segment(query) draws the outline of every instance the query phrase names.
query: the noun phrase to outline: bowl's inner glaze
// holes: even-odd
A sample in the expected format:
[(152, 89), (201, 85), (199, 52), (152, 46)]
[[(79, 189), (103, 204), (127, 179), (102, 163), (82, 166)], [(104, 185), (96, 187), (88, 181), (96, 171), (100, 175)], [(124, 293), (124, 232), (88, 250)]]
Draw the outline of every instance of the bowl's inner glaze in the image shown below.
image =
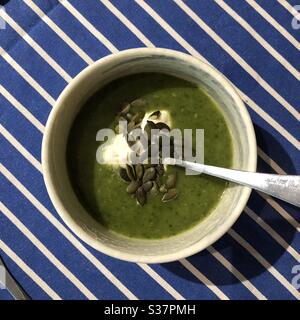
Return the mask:
[(149, 55), (147, 49), (141, 49), (133, 53), (129, 52), (117, 55), (95, 64), (92, 68), (87, 69), (75, 79), (71, 86), (67, 88), (58, 101), (57, 106), (48, 129), (47, 140), (47, 147), (43, 146), (43, 161), (47, 168), (47, 174), (46, 183), (53, 202), (59, 212), (75, 233), (95, 248), (113, 256), (132, 261), (157, 262), (166, 261), (189, 255), (203, 249), (222, 235), (232, 224), (240, 214), (249, 196), (249, 189), (234, 185), (226, 189), (219, 204), (206, 219), (191, 229), (174, 237), (156, 240), (138, 240), (128, 238), (110, 231), (105, 228), (87, 213), (76, 197), (68, 177), (66, 161), (66, 147), (70, 129), (77, 114), (84, 103), (94, 93), (102, 87), (116, 79), (132, 73), (154, 72), (168, 74), (191, 82), (200, 85), (217, 104), (220, 108), (229, 128), (232, 137), (233, 151), (233, 168), (254, 171), (256, 166), (256, 151), (252, 123), (241, 101), (231, 87), (218, 72), (198, 60), (167, 50), (158, 50)]
[[(127, 185), (119, 175), (120, 165), (111, 163), (112, 155), (107, 156), (113, 152), (123, 158), (130, 149), (122, 134), (101, 144), (95, 137), (100, 129), (109, 128), (114, 129), (117, 125), (118, 115), (124, 103), (137, 99), (143, 103), (137, 107), (131, 106), (130, 111), (131, 116), (136, 112), (145, 112), (145, 118), (157, 110), (163, 111), (160, 121), (166, 118), (171, 129), (179, 129), (181, 134), (186, 133), (188, 129), (193, 131), (192, 147), (195, 152), (198, 148), (198, 161), (211, 165), (230, 168), (232, 164), (232, 147), (230, 134), (225, 120), (222, 113), (212, 99), (199, 87), (184, 80), (160, 73), (143, 73), (128, 76), (116, 80), (95, 93), (84, 105), (75, 119), (69, 136), (67, 152), (67, 164), (72, 184), (79, 199), (88, 212), (104, 226), (111, 230), (130, 237), (146, 239), (160, 239), (176, 235), (194, 226), (205, 218), (217, 205), (227, 184), (226, 181), (205, 175), (190, 175), (183, 168), (172, 166), (167, 166), (164, 176), (157, 175), (152, 178), (161, 184), (169, 174), (176, 174), (177, 180), (175, 187), (179, 197), (167, 203), (162, 202), (163, 194), (156, 189), (148, 192), (146, 204), (142, 206), (138, 204), (135, 197), (126, 192)], [(98, 164), (95, 153), (100, 152), (101, 148), (106, 148), (106, 160), (110, 164)], [(199, 128), (204, 131), (199, 132), (196, 142), (196, 132)]]

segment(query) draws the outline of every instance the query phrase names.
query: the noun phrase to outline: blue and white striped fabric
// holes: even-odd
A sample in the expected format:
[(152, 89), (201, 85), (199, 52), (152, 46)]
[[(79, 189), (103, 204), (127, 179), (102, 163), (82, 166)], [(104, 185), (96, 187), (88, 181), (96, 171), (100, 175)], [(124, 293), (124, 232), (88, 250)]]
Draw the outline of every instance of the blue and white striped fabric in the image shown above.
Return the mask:
[[(264, 172), (300, 174), (299, 130), (300, 92), (300, 29), (297, 20), (297, 1), (291, 0), (228, 0), (224, 1), (182, 0), (68, 0), (6, 0), (1, 11), (0, 50), (0, 88), (1, 134), (0, 138), (1, 176), (0, 254), (11, 272), (33, 299), (300, 299), (300, 293), (295, 273), (300, 271), (300, 212), (297, 208), (253, 191), (247, 207), (232, 229), (216, 243), (203, 252), (174, 263), (151, 265), (127, 263), (106, 256), (90, 248), (69, 231), (53, 208), (46, 191), (41, 168), (41, 146), (44, 128), (53, 104), (66, 85), (85, 67), (101, 57), (129, 48), (147, 46), (165, 47), (185, 52), (202, 59), (213, 65), (235, 85), (248, 108), (254, 123), (258, 141), (258, 170)], [(5, 290), (0, 290), (0, 299), (11, 299)]]

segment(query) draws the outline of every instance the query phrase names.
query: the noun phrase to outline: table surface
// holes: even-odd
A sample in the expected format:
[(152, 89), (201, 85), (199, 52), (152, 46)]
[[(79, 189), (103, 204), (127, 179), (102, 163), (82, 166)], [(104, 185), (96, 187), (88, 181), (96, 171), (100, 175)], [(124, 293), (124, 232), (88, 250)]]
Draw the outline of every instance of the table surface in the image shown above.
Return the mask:
[[(300, 24), (295, 18), (297, 0), (223, 1), (122, 0), (104, 1), (94, 0), (80, 1), (6, 0), (1, 10), (0, 33), (0, 99), (1, 133), (0, 140), (1, 176), (0, 253), (10, 271), (33, 299), (300, 299), (300, 271), (300, 211), (295, 207), (253, 191), (245, 211), (229, 232), (206, 250), (186, 259), (172, 263), (151, 265), (128, 263), (111, 258), (96, 251), (79, 240), (63, 223), (50, 201), (43, 180), (41, 164), (41, 149), (44, 127), (53, 104), (68, 82), (89, 64), (106, 55), (130, 48), (148, 46), (164, 47), (182, 51), (208, 61), (227, 77), (239, 90), (254, 123), (258, 144), (258, 171), (264, 172), (300, 174), (299, 142), (300, 78)], [(5, 290), (0, 290), (0, 299), (12, 299)]]

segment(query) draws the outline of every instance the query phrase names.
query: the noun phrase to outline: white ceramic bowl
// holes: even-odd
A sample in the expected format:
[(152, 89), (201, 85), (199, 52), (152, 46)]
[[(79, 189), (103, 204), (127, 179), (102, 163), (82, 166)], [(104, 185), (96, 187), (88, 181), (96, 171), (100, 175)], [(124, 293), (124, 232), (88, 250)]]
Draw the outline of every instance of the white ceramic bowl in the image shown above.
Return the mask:
[[(89, 215), (77, 199), (69, 181), (66, 164), (66, 145), (69, 131), (73, 121), (84, 102), (96, 91), (114, 79), (130, 74), (144, 72), (160, 72), (176, 76), (201, 85), (220, 107), (232, 134), (234, 151), (233, 168), (255, 172), (257, 155), (255, 134), (251, 120), (245, 106), (237, 93), (226, 79), (217, 70), (198, 59), (183, 53), (171, 50), (155, 48), (140, 48), (127, 50), (101, 59), (81, 72), (64, 90), (58, 99), (48, 119), (42, 147), (42, 160), (44, 179), (51, 199), (57, 211), (65, 222), (75, 234), (92, 247), (110, 256), (129, 261), (149, 263), (159, 263), (177, 260), (194, 254), (204, 249), (217, 240), (228, 231), (239, 216), (244, 208), (251, 192), (249, 188), (233, 185), (225, 191), (221, 200), (213, 212), (203, 221), (191, 229), (173, 237), (159, 240), (144, 240), (128, 238), (110, 231), (106, 229)], [(194, 209), (197, 210), (197, 202)]]

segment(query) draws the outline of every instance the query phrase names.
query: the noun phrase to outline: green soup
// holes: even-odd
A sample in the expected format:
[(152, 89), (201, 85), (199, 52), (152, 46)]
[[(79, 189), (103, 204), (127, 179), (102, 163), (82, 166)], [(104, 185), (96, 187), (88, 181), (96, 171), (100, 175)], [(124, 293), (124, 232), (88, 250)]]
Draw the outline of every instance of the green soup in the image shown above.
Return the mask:
[(114, 127), (115, 123), (115, 117), (124, 101), (132, 101), (137, 98), (143, 98), (147, 103), (146, 112), (161, 109), (167, 110), (170, 114), (172, 119), (172, 127), (182, 129), (189, 128), (194, 130), (198, 128), (204, 129), (205, 164), (225, 167), (230, 167), (232, 163), (232, 144), (230, 134), (224, 118), (213, 100), (200, 88), (186, 81), (166, 75), (153, 73), (148, 73), (129, 76), (116, 80), (94, 94), (85, 104), (75, 120), (69, 136), (67, 152), (67, 160), (70, 178), (74, 189), (82, 204), (94, 218), (107, 228), (118, 233), (131, 237), (140, 238), (161, 238), (175, 235), (192, 227), (207, 216), (214, 209), (221, 197), (227, 185), (224, 181), (204, 175), (192, 176), (185, 175), (184, 169), (168, 166), (167, 171), (176, 171), (178, 179), (177, 188), (179, 195), (177, 199), (167, 203), (162, 203), (161, 196), (155, 196), (143, 206), (138, 205), (135, 199), (128, 195), (126, 191), (126, 184), (121, 180), (115, 167), (107, 165), (99, 165), (96, 160), (96, 151), (100, 144), (96, 140), (96, 134), (100, 128)]

